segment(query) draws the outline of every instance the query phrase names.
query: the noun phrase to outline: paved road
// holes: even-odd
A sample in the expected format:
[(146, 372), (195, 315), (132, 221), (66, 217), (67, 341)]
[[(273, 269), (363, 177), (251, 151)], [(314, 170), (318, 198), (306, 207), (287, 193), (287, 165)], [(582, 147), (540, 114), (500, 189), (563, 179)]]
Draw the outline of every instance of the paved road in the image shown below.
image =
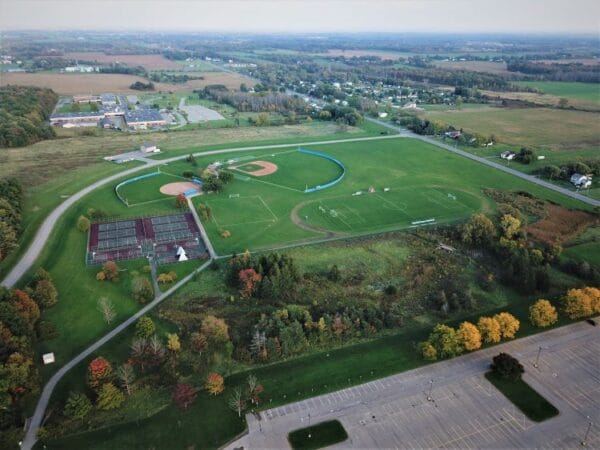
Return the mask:
[(23, 449), (28, 450), (32, 448), (36, 441), (37, 433), (44, 417), (45, 411), (54, 389), (57, 384), (66, 373), (105, 344), (159, 304), (191, 279), (198, 273), (202, 271), (213, 262), (209, 260), (193, 272), (183, 278), (168, 290), (158, 296), (150, 303), (145, 306), (132, 316), (120, 324), (80, 353), (58, 370), (45, 385), (37, 404), (21, 447)]
[[(42, 250), (59, 218), (65, 213), (67, 209), (85, 196), (96, 189), (121, 178), (149, 168), (187, 158), (187, 154), (162, 160), (152, 160), (145, 158), (147, 164), (126, 170), (97, 181), (71, 196), (51, 212), (41, 225), (29, 247), (19, 261), (0, 284), (11, 289), (18, 281), (34, 264)], [(377, 136), (371, 137), (341, 139), (313, 142), (303, 142), (291, 144), (280, 144), (246, 147), (240, 147), (194, 153), (194, 156), (202, 156), (222, 154), (236, 152), (305, 146), (312, 145), (322, 145), (349, 142), (355, 142), (396, 138), (400, 136)]]
[[(503, 344), (453, 359), (324, 395), (261, 412), (259, 420), (247, 414), (249, 433), (228, 445), (226, 449), (288, 449), (287, 435), (290, 431), (335, 418), (341, 421), (349, 436), (348, 440), (331, 448), (536, 448), (576, 448), (584, 437), (589, 421), (595, 423), (589, 433), (588, 444), (591, 449), (600, 447), (600, 329), (582, 322)], [(559, 409), (561, 415), (540, 423), (530, 421), (483, 377), (492, 357), (503, 350), (518, 358), (525, 367), (524, 379)], [(543, 346), (537, 370), (534, 365), (540, 346)]]
[(509, 167), (459, 149), (430, 137), (417, 134), (398, 126), (372, 118), (366, 117), (366, 119), (370, 121), (394, 130), (400, 133), (405, 137), (409, 137), (420, 140), (452, 152), (510, 174), (525, 180), (544, 187), (588, 204), (594, 206), (600, 206), (600, 200), (593, 199), (578, 192), (567, 189), (531, 175), (529, 175)]

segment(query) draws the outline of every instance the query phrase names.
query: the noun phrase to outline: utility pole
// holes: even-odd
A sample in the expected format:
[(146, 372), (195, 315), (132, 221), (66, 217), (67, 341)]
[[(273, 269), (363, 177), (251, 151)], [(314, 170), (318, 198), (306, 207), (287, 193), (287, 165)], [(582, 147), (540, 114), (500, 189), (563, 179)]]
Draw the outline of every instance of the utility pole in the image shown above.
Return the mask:
[(581, 443), (581, 446), (586, 446), (587, 444), (587, 440), (593, 423), (589, 420), (591, 418), (588, 416), (587, 415), (588, 422), (588, 426), (585, 435), (583, 439), (580, 443)]
[(540, 355), (542, 350), (542, 346), (539, 346), (538, 349), (538, 351), (535, 363), (534, 362), (534, 367), (537, 368), (538, 368), (538, 364)]
[(429, 390), (427, 398), (427, 401), (433, 401), (431, 394), (432, 394), (432, 389), (434, 381), (432, 378), (429, 383)]

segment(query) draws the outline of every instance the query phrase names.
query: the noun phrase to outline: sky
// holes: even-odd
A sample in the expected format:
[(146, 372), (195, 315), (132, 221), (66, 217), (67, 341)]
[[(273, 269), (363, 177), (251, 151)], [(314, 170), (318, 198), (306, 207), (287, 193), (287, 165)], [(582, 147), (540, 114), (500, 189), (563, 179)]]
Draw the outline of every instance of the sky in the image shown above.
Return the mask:
[(192, 0), (0, 0), (0, 31), (19, 30), (125, 30), (210, 32), (214, 31), (243, 32), (418, 32), (584, 33), (600, 35), (600, 0), (369, 0), (261, 0), (220, 0), (216, 1)]

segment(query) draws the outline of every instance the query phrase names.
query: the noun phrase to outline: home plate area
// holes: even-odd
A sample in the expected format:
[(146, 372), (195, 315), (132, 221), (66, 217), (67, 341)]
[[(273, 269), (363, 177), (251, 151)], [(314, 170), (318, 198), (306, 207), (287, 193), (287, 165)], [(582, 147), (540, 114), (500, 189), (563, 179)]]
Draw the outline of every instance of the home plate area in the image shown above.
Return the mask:
[(157, 264), (166, 264), (194, 259), (203, 259), (208, 257), (208, 253), (197, 226), (191, 213), (117, 220), (91, 224), (89, 234), (86, 261), (87, 265), (100, 264), (110, 260), (115, 261), (149, 257), (153, 258)]

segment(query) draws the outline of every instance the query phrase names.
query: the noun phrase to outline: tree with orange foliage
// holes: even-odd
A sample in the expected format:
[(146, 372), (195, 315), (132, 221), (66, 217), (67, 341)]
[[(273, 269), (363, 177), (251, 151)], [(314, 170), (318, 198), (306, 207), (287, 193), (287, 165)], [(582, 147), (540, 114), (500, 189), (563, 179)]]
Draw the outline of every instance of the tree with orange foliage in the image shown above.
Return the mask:
[(19, 316), (25, 320), (28, 325), (29, 330), (33, 331), (35, 324), (40, 318), (40, 309), (36, 302), (25, 292), (16, 288), (12, 293), (12, 302)]
[(223, 392), (224, 388), (224, 380), (222, 376), (218, 373), (212, 372), (207, 377), (205, 387), (208, 392), (213, 395), (217, 395)]
[(175, 204), (176, 208), (181, 209), (186, 209), (188, 206), (187, 200), (186, 196), (182, 193), (181, 193), (176, 196), (176, 200)]
[(118, 281), (118, 276), (119, 268), (115, 262), (113, 261), (108, 261), (102, 265), (102, 271), (104, 272), (105, 278), (106, 280), (111, 281)]
[(97, 389), (105, 383), (109, 382), (112, 376), (112, 368), (110, 364), (107, 360), (102, 357), (98, 357), (91, 361), (88, 367), (88, 384), (92, 389)]
[(500, 325), (495, 318), (487, 317), (481, 317), (478, 322), (477, 326), (481, 334), (483, 342), (488, 343), (495, 343), (500, 342), (501, 338), (501, 330)]
[(520, 321), (511, 314), (507, 312), (501, 312), (503, 313), (495, 314), (494, 319), (500, 324), (500, 330), (502, 338), (513, 339), (520, 326)]
[(529, 309), (530, 315), (530, 319), (533, 325), (540, 327), (546, 327), (551, 325), (555, 323), (558, 319), (558, 314), (556, 308), (547, 300), (543, 299), (539, 299), (535, 304), (531, 305)]
[(258, 273), (252, 268), (248, 268), (246, 269), (242, 269), (239, 273), (239, 280), (242, 286), (240, 293), (243, 298), (249, 298), (255, 293), (258, 286), (262, 279), (262, 275)]
[(585, 293), (589, 296), (593, 313), (600, 313), (600, 289), (595, 287), (587, 287), (583, 289)]
[(481, 334), (478, 328), (474, 324), (464, 321), (459, 327), (457, 332), (458, 338), (462, 344), (462, 345), (467, 351), (471, 351), (476, 350), (480, 348), (482, 343), (482, 339)]
[(218, 346), (226, 344), (230, 339), (228, 331), (228, 326), (224, 320), (211, 315), (208, 315), (203, 319), (201, 327), (201, 332), (212, 346)]

